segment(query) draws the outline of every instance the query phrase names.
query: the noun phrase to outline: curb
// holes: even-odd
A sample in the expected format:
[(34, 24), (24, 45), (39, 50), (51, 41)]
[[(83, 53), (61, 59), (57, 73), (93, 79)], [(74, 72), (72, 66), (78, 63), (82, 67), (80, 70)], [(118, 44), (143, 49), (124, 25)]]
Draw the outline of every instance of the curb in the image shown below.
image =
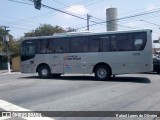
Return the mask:
[(0, 71), (0, 76), (3, 75), (10, 75), (21, 74), (20, 72), (10, 72), (12, 73), (5, 72), (1, 73)]

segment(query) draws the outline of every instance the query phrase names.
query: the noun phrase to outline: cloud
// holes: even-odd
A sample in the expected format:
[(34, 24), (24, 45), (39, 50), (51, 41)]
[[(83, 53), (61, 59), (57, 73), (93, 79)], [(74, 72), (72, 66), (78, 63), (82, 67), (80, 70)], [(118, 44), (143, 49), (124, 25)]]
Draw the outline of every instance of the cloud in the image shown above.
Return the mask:
[(126, 27), (135, 28), (139, 27), (140, 22), (129, 22), (125, 24)]
[(149, 4), (151, 5), (147, 5), (146, 10), (149, 11), (154, 10), (159, 8), (154, 4)]
[(87, 14), (88, 10), (82, 5), (73, 5), (66, 9), (67, 12), (74, 14), (84, 15)]
[(128, 22), (130, 23), (126, 23), (125, 26), (130, 27), (135, 27), (136, 25), (136, 23), (134, 22)]

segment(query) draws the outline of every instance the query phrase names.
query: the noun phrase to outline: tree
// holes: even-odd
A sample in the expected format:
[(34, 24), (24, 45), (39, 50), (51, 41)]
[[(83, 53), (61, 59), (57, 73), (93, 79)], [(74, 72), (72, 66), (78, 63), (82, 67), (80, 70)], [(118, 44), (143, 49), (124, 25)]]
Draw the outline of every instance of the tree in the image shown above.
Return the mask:
[(20, 49), (21, 41), (16, 41), (18, 40), (11, 39), (8, 44), (9, 44), (9, 51), (14, 54), (11, 56), (19, 56), (20, 54)]
[(25, 33), (25, 37), (29, 37), (40, 36), (47, 36), (52, 35), (56, 33), (60, 33), (71, 32), (75, 32), (76, 30), (70, 27), (69, 27), (65, 29), (61, 27), (56, 25), (57, 26), (53, 26), (49, 24), (41, 24), (39, 27), (34, 30), (33, 30), (29, 32)]
[(65, 29), (67, 30), (65, 31), (70, 32), (76, 32), (76, 29), (69, 27)]
[(1, 27), (0, 29), (0, 52), (4, 52), (5, 46), (4, 42), (3, 41), (4, 31)]
[[(8, 33), (7, 33), (9, 36), (9, 43), (8, 41), (9, 52), (13, 53), (13, 55), (19, 55), (20, 53), (20, 42), (15, 40), (14, 39), (12, 35)], [(3, 29), (1, 27), (0, 29), (0, 52), (1, 52), (5, 53), (6, 51), (6, 43), (7, 42), (3, 41), (3, 37), (5, 34), (3, 33), (5, 33)]]
[(67, 31), (61, 27), (56, 25), (57, 26), (53, 26), (49, 24), (43, 24), (41, 25), (37, 28), (36, 29), (31, 31), (32, 32), (25, 33), (25, 37), (29, 37), (40, 36), (47, 36), (52, 35), (56, 33), (63, 33)]

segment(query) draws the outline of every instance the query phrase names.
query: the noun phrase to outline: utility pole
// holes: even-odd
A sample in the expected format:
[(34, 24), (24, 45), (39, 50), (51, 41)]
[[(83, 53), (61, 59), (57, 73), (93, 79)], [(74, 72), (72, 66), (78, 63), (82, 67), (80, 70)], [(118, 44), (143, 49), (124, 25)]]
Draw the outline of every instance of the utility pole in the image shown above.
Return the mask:
[(89, 31), (89, 18), (90, 20), (91, 15), (87, 14), (87, 31)]
[(11, 73), (10, 64), (10, 60), (9, 49), (9, 45), (8, 47), (9, 43), (8, 45), (9, 39), (9, 35), (6, 34), (11, 30), (8, 30), (6, 29), (10, 27), (6, 26), (3, 26), (4, 30), (4, 42), (6, 46), (6, 51), (7, 59), (8, 73), (10, 74)]

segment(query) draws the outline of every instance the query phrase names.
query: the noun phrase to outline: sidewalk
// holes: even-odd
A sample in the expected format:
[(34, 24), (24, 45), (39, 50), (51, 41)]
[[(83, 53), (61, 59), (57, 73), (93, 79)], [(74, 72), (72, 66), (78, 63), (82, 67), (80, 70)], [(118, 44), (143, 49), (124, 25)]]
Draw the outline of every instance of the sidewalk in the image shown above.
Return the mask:
[[(9, 75), (9, 74), (8, 70), (0, 70), (0, 75)], [(12, 72), (12, 69), (10, 74), (20, 74), (20, 72)]]
[(8, 70), (0, 70), (0, 74), (7, 73), (8, 73)]

